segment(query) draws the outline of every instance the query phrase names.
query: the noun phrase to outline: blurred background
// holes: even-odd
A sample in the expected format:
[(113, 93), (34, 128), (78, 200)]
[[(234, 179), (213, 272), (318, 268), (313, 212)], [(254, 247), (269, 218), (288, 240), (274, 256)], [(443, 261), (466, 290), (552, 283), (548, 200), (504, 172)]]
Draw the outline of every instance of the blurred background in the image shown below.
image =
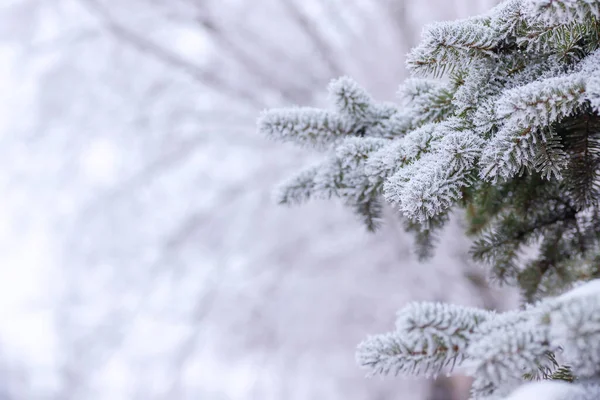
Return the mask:
[(426, 23), (477, 14), (491, 8), (495, 0), (0, 0), (0, 390), (0, 400), (40, 399), (361, 400), (465, 400), (469, 381), (443, 378), (436, 380), (367, 379), (354, 360), (355, 346), (369, 334), (392, 330), (395, 311), (409, 300), (438, 300), (489, 307), (505, 307), (507, 296), (484, 285), (484, 272), (466, 258), (469, 244), (455, 224), (445, 232), (435, 258), (420, 265), (411, 251), (412, 241), (391, 211), (382, 231), (369, 235), (353, 214), (334, 201), (316, 202), (295, 209), (275, 205), (271, 191), (282, 179), (321, 155), (266, 140), (256, 133), (256, 117), (264, 108), (297, 105), (326, 106), (326, 87), (330, 79), (348, 74), (380, 100), (391, 100), (406, 74), (403, 59)]

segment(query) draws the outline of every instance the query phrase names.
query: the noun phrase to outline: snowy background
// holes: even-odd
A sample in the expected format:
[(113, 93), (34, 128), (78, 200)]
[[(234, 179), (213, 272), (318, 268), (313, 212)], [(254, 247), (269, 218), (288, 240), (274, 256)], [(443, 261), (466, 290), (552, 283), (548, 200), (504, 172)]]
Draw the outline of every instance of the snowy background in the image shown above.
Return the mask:
[(306, 400), (459, 399), (439, 382), (367, 379), (354, 362), (354, 348), (367, 334), (390, 330), (397, 309), (410, 300), (440, 300), (494, 307), (506, 305), (506, 299), (481, 285), (483, 270), (467, 261), (468, 242), (456, 226), (446, 233), (435, 259), (419, 265), (411, 251), (412, 242), (391, 211), (384, 229), (369, 235), (351, 213), (332, 200), (291, 209), (275, 205), (270, 194), (278, 182), (319, 155), (271, 142), (256, 133), (255, 118), (265, 108), (295, 104), (324, 106), (328, 80), (347, 73), (380, 100), (391, 100), (405, 75), (404, 54), (417, 42), (424, 23), (467, 16), (490, 9), (492, 0), (0, 0), (0, 191), (0, 399), (99, 399)]

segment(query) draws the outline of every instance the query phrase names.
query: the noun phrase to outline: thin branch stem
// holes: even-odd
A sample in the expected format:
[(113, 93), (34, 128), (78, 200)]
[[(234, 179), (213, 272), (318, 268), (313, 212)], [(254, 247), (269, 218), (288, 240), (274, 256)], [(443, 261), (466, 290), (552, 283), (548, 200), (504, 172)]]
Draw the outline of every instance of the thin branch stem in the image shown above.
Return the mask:
[(216, 72), (191, 63), (183, 59), (176, 54), (118, 22), (101, 3), (96, 0), (79, 0), (91, 13), (97, 16), (108, 31), (118, 38), (128, 43), (133, 47), (141, 52), (150, 56), (186, 74), (203, 85), (223, 94), (231, 96), (232, 98), (241, 100), (254, 108), (262, 108), (266, 105), (256, 97), (254, 93), (240, 86), (232, 85), (225, 80)]

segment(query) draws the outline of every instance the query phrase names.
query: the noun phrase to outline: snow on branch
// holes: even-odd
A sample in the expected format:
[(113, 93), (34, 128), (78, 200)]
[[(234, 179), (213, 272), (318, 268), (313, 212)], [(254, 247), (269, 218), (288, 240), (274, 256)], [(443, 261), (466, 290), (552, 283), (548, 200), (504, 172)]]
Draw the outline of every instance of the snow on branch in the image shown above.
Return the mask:
[(365, 172), (371, 182), (381, 187), (385, 181), (399, 169), (406, 165), (406, 164), (410, 159), (410, 154), (406, 149), (406, 138), (402, 140), (395, 140), (390, 142), (380, 149), (372, 153), (365, 164)]
[(580, 73), (587, 78), (586, 79), (585, 99), (589, 102), (592, 108), (598, 113), (600, 113), (600, 50), (596, 50), (582, 61), (580, 65)]
[(303, 145), (310, 145), (316, 147), (323, 147), (334, 142), (343, 137), (356, 134), (355, 128), (351, 122), (334, 113), (316, 108), (302, 107), (270, 110), (263, 112), (258, 121), (258, 126), (259, 132), (270, 138), (284, 142), (293, 142)]
[(440, 122), (453, 114), (455, 107), (453, 100), (456, 88), (449, 84), (427, 79), (412, 78), (407, 80), (400, 88), (398, 94), (399, 99), (404, 106), (409, 109), (413, 119), (412, 124), (415, 128), (427, 123), (431, 123)]
[(582, 96), (585, 91), (585, 78), (579, 74), (571, 74), (533, 82), (529, 84), (506, 91), (497, 102), (497, 114), (499, 118), (508, 118), (512, 124), (530, 127), (537, 127), (546, 126), (572, 113), (580, 104)]
[(551, 381), (544, 381), (540, 382), (535, 382), (526, 384), (520, 387), (503, 400), (530, 400), (534, 399), (553, 400), (594, 400), (600, 398), (600, 385), (586, 384), (572, 384), (563, 382)]
[(356, 120), (364, 120), (370, 118), (373, 112), (374, 103), (370, 95), (353, 80), (346, 76), (334, 80), (330, 83), (328, 88), (329, 94), (337, 109), (340, 114)]
[[(397, 205), (406, 217), (413, 220), (423, 222), (445, 211), (458, 200), (462, 197), (461, 189), (470, 184), (475, 163), (480, 154), (483, 143), (477, 135), (467, 130), (460, 130), (453, 119), (440, 124), (424, 126), (406, 137), (407, 145), (406, 150), (408, 155), (417, 158), (414, 162), (401, 169), (384, 183), (384, 196), (390, 202)], [(424, 155), (420, 155), (430, 147), (432, 149)]]
[(408, 304), (397, 313), (396, 327), (397, 331), (410, 335), (416, 334), (431, 343), (427, 346), (433, 348), (438, 341), (442, 341), (449, 347), (456, 349), (465, 349), (467, 345), (467, 336), (473, 333), (476, 327), (483, 322), (493, 317), (493, 313), (481, 309), (455, 306), (444, 303), (418, 302)]
[(582, 20), (588, 15), (592, 15), (596, 17), (600, 17), (600, 3), (596, 0), (526, 0), (526, 12), (532, 18), (537, 18), (548, 23), (556, 23), (565, 24)]
[(509, 0), (500, 3), (489, 12), (490, 20), (490, 25), (497, 32), (499, 39), (507, 40), (517, 36), (524, 29), (527, 22), (523, 10), (523, 0)]
[(498, 44), (498, 38), (494, 30), (482, 24), (479, 20), (474, 19), (462, 20), (462, 21), (438, 23), (428, 26), (425, 31), (422, 43), (410, 52), (407, 59), (407, 65), (411, 72), (422, 75), (428, 75), (439, 76), (452, 71), (458, 67), (463, 67), (471, 63), (475, 59), (493, 56)]
[(472, 360), (473, 375), (478, 376), (498, 386), (515, 381), (521, 381), (525, 374), (540, 371), (545, 374), (551, 373), (557, 366), (551, 355), (553, 350), (549, 345), (547, 329), (528, 323), (506, 327), (490, 332), (486, 337), (472, 343), (467, 352), (468, 358)]
[(358, 346), (356, 358), (359, 365), (370, 370), (372, 375), (379, 374), (383, 375), (392, 374), (434, 376), (438, 374), (446, 367), (452, 368), (459, 356), (455, 349), (447, 347), (444, 343), (436, 343), (432, 346), (428, 347), (430, 343), (401, 335), (396, 332), (369, 337)]
[(347, 138), (336, 150), (336, 156), (345, 168), (356, 168), (361, 164), (365, 163), (371, 154), (379, 150), (390, 142), (389, 141), (381, 138)]
[(315, 184), (313, 183), (320, 166), (313, 166), (301, 171), (284, 182), (280, 184), (276, 194), (276, 199), (279, 204), (286, 204), (290, 205), (299, 204), (308, 201), (311, 197), (313, 193)]
[(435, 375), (444, 370), (450, 371), (464, 360), (468, 336), (478, 324), (494, 315), (484, 310), (437, 303), (411, 303), (398, 312), (395, 332), (371, 337), (359, 345), (357, 352), (357, 359), (360, 365), (371, 370), (373, 374), (400, 373), (410, 375)]
[[(360, 365), (371, 370), (373, 374), (435, 375), (443, 371), (450, 372), (453, 368), (462, 364), (463, 370), (476, 378), (475, 393), (491, 395), (506, 394), (527, 380), (558, 377), (559, 365), (554, 355), (560, 351), (573, 371), (581, 377), (594, 377), (600, 370), (600, 319), (598, 312), (600, 305), (600, 280), (595, 280), (558, 297), (547, 300), (522, 310), (499, 314), (480, 309), (437, 303), (410, 303), (398, 312), (395, 332), (370, 337), (358, 346), (357, 359)], [(597, 387), (590, 389), (583, 385), (583, 393), (597, 393)]]
[(600, 280), (593, 280), (549, 302), (546, 317), (549, 321), (551, 341), (562, 346), (564, 350), (564, 358), (578, 376), (593, 376), (600, 372)]
[[(395, 332), (370, 337), (358, 347), (357, 361), (374, 373), (436, 375), (459, 366), (474, 376), (473, 399), (501, 400), (524, 382), (537, 379), (569, 381), (573, 391), (554, 395), (562, 400), (591, 400), (598, 391), (600, 368), (600, 282), (600, 221), (600, 0), (506, 0), (484, 15), (464, 20), (429, 25), (420, 44), (408, 54), (407, 65), (413, 75), (400, 86), (398, 104), (377, 102), (350, 77), (340, 77), (329, 85), (333, 111), (305, 108), (266, 111), (259, 120), (259, 131), (271, 138), (332, 150), (321, 164), (303, 171), (286, 183), (279, 199), (292, 205), (315, 197), (338, 197), (355, 212), (372, 231), (381, 221), (382, 199), (395, 206), (402, 215), (404, 228), (413, 233), (422, 255), (430, 254), (437, 230), (445, 225), (453, 208), (465, 209), (469, 233), (476, 235), (471, 255), (475, 261), (489, 264), (492, 278), (519, 287), (526, 301), (540, 301), (523, 309), (502, 313), (434, 303), (412, 303), (399, 312)], [(543, 298), (569, 290), (575, 281), (592, 281), (554, 299)], [(511, 398), (522, 398), (533, 386), (542, 393), (548, 385), (526, 386)], [(537, 252), (528, 261), (521, 252), (528, 246), (536, 246)]]

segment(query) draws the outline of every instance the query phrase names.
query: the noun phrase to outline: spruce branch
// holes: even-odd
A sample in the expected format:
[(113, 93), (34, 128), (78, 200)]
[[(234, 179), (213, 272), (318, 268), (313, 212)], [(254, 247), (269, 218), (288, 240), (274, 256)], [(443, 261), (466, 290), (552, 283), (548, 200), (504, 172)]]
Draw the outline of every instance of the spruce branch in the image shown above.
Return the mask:
[(575, 379), (572, 372), (571, 367), (567, 366), (561, 366), (547, 378), (551, 380), (556, 380), (568, 382), (572, 383)]
[(348, 138), (341, 143), (335, 150), (336, 157), (340, 160), (343, 168), (357, 168), (366, 162), (371, 154), (381, 149), (389, 143), (389, 140), (378, 138)]
[(503, 127), (486, 146), (483, 150), (480, 162), (480, 177), (496, 184), (502, 181), (512, 178), (521, 173), (523, 173), (525, 168), (531, 168), (535, 161), (535, 157), (538, 151), (535, 145), (536, 133), (531, 127), (522, 127), (512, 124)]
[(422, 126), (408, 133), (403, 139), (404, 154), (407, 159), (411, 161), (417, 160), (426, 154), (431, 152), (436, 144), (441, 138), (444, 132), (441, 124), (430, 123)]
[[(600, 50), (595, 50), (579, 64), (580, 71), (586, 78), (586, 85), (585, 98), (589, 103), (592, 110), (596, 112), (596, 114), (600, 114)], [(600, 43), (600, 26), (599, 25), (596, 31), (599, 36), (595, 43)]]
[(374, 102), (368, 93), (358, 85), (355, 81), (348, 77), (344, 76), (331, 81), (328, 88), (329, 94), (339, 113), (353, 120), (365, 120), (371, 118), (374, 111)]
[(359, 365), (370, 370), (372, 375), (379, 374), (383, 375), (392, 374), (435, 376), (445, 368), (452, 368), (457, 362), (460, 356), (455, 348), (448, 347), (442, 342), (435, 342), (428, 348), (429, 342), (406, 336), (396, 332), (371, 336), (358, 345), (356, 356), (357, 361)]
[(565, 24), (582, 20), (588, 15), (592, 15), (596, 17), (600, 17), (600, 3), (596, 0), (528, 0), (526, 10), (527, 14), (532, 18), (538, 19), (547, 23), (556, 23)]
[(378, 187), (382, 187), (384, 182), (398, 170), (409, 162), (410, 157), (406, 150), (406, 145), (404, 140), (393, 140), (380, 149), (372, 153), (366, 162), (364, 167), (365, 173), (373, 184)]
[(349, 121), (336, 114), (319, 109), (306, 107), (299, 108), (279, 109), (274, 109), (263, 112), (258, 120), (258, 126), (259, 132), (269, 138), (284, 142), (293, 142), (302, 145), (307, 145), (318, 148), (323, 148), (346, 136), (355, 135), (359, 134), (355, 126)]
[(419, 337), (431, 342), (428, 346), (433, 348), (434, 342), (442, 340), (448, 347), (465, 350), (468, 345), (468, 338), (479, 324), (494, 317), (493, 313), (482, 309), (458, 306), (443, 303), (421, 302), (414, 302), (407, 305), (398, 312), (396, 322), (396, 328), (398, 332)]
[(506, 394), (508, 393), (498, 393), (498, 387), (494, 383), (487, 380), (482, 377), (477, 376), (473, 381), (470, 391), (470, 400), (492, 400), (501, 398), (497, 395)]
[(461, 189), (469, 185), (472, 179), (471, 173), (463, 170), (457, 171), (449, 170), (450, 158), (442, 159), (438, 154), (430, 153), (400, 170), (384, 183), (384, 195), (387, 201), (398, 206), (401, 212), (408, 218), (422, 223), (446, 210), (462, 197)]
[(557, 129), (557, 133), (563, 137), (564, 149), (569, 155), (568, 167), (565, 172), (565, 184), (572, 195), (577, 206), (583, 208), (596, 205), (600, 199), (600, 183), (599, 179), (600, 155), (600, 116), (585, 111), (581, 115), (566, 119)]
[(551, 341), (563, 347), (565, 360), (571, 367), (576, 376), (585, 377), (595, 376), (600, 370), (600, 316), (597, 312), (600, 308), (600, 286), (596, 280), (592, 283), (588, 283), (587, 292), (577, 295), (575, 290), (563, 298), (559, 298), (557, 304), (553, 304), (553, 310), (549, 312)]
[(442, 213), (430, 219), (425, 223), (421, 223), (408, 219), (403, 219), (403, 226), (405, 231), (412, 234), (414, 242), (414, 253), (416, 254), (419, 261), (425, 261), (433, 256), (433, 251), (439, 239), (439, 233), (449, 220), (449, 213)]
[(564, 149), (564, 147), (560, 138), (553, 130), (549, 129), (541, 131), (537, 147), (537, 153), (534, 162), (534, 167), (535, 171), (540, 173), (544, 178), (549, 179), (553, 178), (558, 179), (562, 179), (562, 171), (568, 167), (568, 156)]
[(463, 196), (462, 189), (470, 185), (473, 179), (473, 172), (476, 160), (481, 152), (482, 143), (479, 137), (472, 132), (463, 129), (460, 120), (451, 118), (443, 123), (426, 125), (406, 136), (405, 155), (410, 158), (414, 157), (415, 161), (400, 169), (384, 183), (384, 197), (390, 202), (397, 205), (406, 217), (422, 223), (445, 211)]
[(417, 101), (421, 101), (422, 98), (427, 96), (432, 92), (439, 90), (444, 85), (434, 79), (416, 78), (407, 78), (399, 88), (397, 94), (400, 104), (406, 107), (410, 107), (413, 102)]
[[(382, 197), (402, 212), (404, 228), (413, 234), (420, 259), (430, 256), (439, 232), (456, 206), (467, 209), (468, 233), (476, 236), (471, 253), (474, 260), (490, 265), (490, 278), (517, 286), (529, 307), (501, 314), (434, 303), (412, 303), (399, 312), (395, 332), (371, 337), (359, 346), (356, 360), (373, 372), (434, 375), (460, 365), (474, 376), (473, 398), (501, 400), (525, 381), (562, 379), (571, 382), (565, 400), (592, 400), (599, 390), (592, 380), (600, 376), (600, 285), (600, 221), (600, 45), (599, 2), (591, 0), (506, 0), (484, 16), (427, 27), (422, 43), (411, 52), (406, 63), (413, 74), (399, 89), (399, 104), (376, 103), (364, 89), (346, 76), (332, 82), (329, 88), (336, 111), (305, 109), (277, 110), (263, 114), (259, 123), (262, 132), (277, 139), (332, 150), (323, 163), (301, 172), (283, 187), (282, 203), (294, 204), (316, 197), (337, 197), (356, 212), (370, 231), (381, 222)], [(447, 80), (416, 79), (416, 74), (436, 77), (447, 74)], [(526, 385), (509, 398), (518, 398), (534, 386)], [(592, 280), (592, 284), (570, 290), (574, 284)], [(530, 256), (523, 253), (528, 247), (536, 249)], [(535, 386), (540, 392), (549, 386)]]
[(440, 122), (453, 114), (455, 107), (452, 101), (456, 89), (450, 85), (438, 85), (422, 95), (414, 97), (411, 103), (412, 112), (415, 116), (413, 123), (414, 126), (420, 126), (427, 123), (431, 123)]
[(481, 154), (484, 142), (478, 135), (471, 131), (457, 131), (447, 134), (440, 140), (438, 154), (442, 157), (448, 159), (447, 168), (457, 174), (463, 173), (474, 169), (475, 165)]
[(572, 384), (564, 382), (552, 381), (543, 381), (525, 384), (503, 399), (505, 400), (524, 400), (533, 399), (556, 400), (592, 400), (597, 399), (600, 392), (598, 385), (576, 384)]
[(389, 139), (393, 139), (401, 137), (414, 128), (414, 116), (410, 110), (406, 110), (400, 113), (396, 105), (388, 103), (381, 103), (375, 105), (372, 110), (371, 119), (363, 122), (365, 125), (365, 133), (369, 136)]
[(507, 91), (497, 102), (497, 114), (499, 118), (506, 118), (516, 125), (521, 124), (528, 127), (540, 127), (547, 126), (556, 121), (573, 113), (581, 103), (582, 96), (585, 91), (585, 78), (578, 74), (570, 74), (562, 76), (555, 77), (533, 82)]
[(467, 352), (473, 368), (473, 374), (497, 385), (512, 381), (521, 381), (526, 373), (535, 373), (539, 369), (546, 373), (550, 373), (556, 367), (549, 353), (553, 350), (550, 346), (547, 329), (525, 322), (525, 323), (503, 328), (490, 333), (485, 337), (473, 342), (468, 348)]
[(407, 67), (415, 74), (439, 76), (469, 64), (475, 59), (484, 58), (493, 56), (498, 44), (498, 38), (493, 29), (485, 26), (477, 19), (452, 22), (439, 23), (428, 26), (425, 31), (422, 43), (410, 52), (407, 59)]
[(349, 204), (353, 209), (355, 213), (369, 232), (374, 232), (378, 230), (382, 223), (383, 215), (383, 207), (379, 198), (375, 197), (369, 197), (369, 198), (353, 202), (349, 202)]
[(490, 24), (496, 31), (501, 39), (507, 42), (515, 39), (525, 28), (526, 30), (527, 20), (523, 8), (523, 0), (510, 0), (502, 2), (489, 12), (491, 20)]
[(276, 199), (279, 204), (295, 205), (303, 203), (309, 200), (313, 194), (315, 185), (314, 181), (320, 166), (312, 166), (302, 171), (291, 177), (280, 185), (276, 193)]

